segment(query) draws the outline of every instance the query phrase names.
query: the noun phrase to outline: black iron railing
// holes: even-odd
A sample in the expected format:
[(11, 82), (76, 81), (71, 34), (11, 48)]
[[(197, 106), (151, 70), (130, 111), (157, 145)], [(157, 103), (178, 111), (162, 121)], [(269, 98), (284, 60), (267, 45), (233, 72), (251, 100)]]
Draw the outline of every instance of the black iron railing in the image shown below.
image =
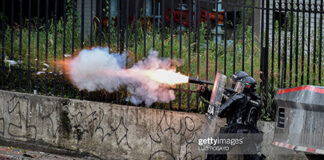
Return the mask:
[[(272, 103), (272, 98), (277, 88), (284, 88), (307, 84), (324, 85), (322, 68), (323, 40), (323, 0), (274, 0), (270, 1), (262, 0), (179, 0), (175, 1), (159, 0), (47, 0), (1, 0), (1, 89), (42, 94), (127, 104), (124, 100), (127, 93), (123, 90), (117, 93), (79, 91), (66, 80), (55, 62), (76, 54), (80, 49), (95, 46), (109, 46), (112, 52), (129, 52), (127, 67), (147, 56), (149, 50), (153, 48), (159, 52), (161, 57), (168, 57), (182, 60), (183, 64), (176, 69), (184, 74), (207, 80), (213, 80), (216, 71), (221, 71), (228, 76), (240, 70), (244, 70), (260, 82), (258, 91), (262, 95), (265, 108), (264, 113), (265, 117), (273, 118), (275, 109)], [(169, 103), (166, 108), (172, 109), (201, 112), (203, 108), (196, 93), (197, 86), (187, 84), (176, 87), (177, 100)], [(166, 107), (162, 103), (153, 106)]]

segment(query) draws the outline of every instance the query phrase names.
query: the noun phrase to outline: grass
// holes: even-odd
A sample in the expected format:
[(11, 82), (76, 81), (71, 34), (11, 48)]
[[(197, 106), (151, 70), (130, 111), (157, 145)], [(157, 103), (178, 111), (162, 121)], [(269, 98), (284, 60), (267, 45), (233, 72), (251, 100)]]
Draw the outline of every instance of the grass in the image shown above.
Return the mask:
[[(60, 19), (56, 25), (53, 21), (49, 21), (48, 33), (46, 35), (46, 26), (42, 25), (38, 30), (35, 25), (31, 25), (30, 36), (28, 26), (23, 26), (21, 31), (19, 27), (13, 27), (7, 26), (4, 36), (4, 42), (2, 39), (0, 44), (4, 43), (1, 49), (4, 51), (4, 60), (14, 60), (21, 63), (11, 67), (9, 63), (5, 63), (3, 75), (4, 89), (17, 89), (17, 86), (21, 85), (17, 90), (31, 92), (35, 89), (40, 93), (50, 95), (56, 95), (73, 98), (80, 98), (99, 101), (104, 101), (125, 104), (130, 104), (124, 101), (128, 94), (123, 87), (120, 92), (112, 93), (108, 93), (104, 91), (90, 92), (84, 91), (80, 92), (74, 87), (69, 84), (60, 73), (60, 69), (54, 62), (62, 59), (67, 56), (75, 54), (81, 47), (81, 38), (78, 19), (73, 31), (73, 26), (71, 18), (68, 18), (65, 31), (63, 25), (63, 21)], [(128, 29), (128, 49), (129, 53), (128, 60), (128, 66), (132, 66), (137, 61), (143, 59), (153, 47), (158, 51), (161, 57), (171, 57), (180, 61), (182, 65), (176, 68), (181, 73), (207, 80), (213, 81), (216, 71), (221, 71), (228, 76), (242, 69), (244, 63), (244, 70), (255, 78), (259, 82), (261, 82), (260, 76), (261, 72), (260, 69), (261, 41), (260, 37), (252, 33), (252, 27), (247, 25), (244, 40), (240, 31), (236, 33), (235, 45), (227, 43), (225, 53), (225, 41), (215, 42), (212, 35), (208, 38), (204, 37), (207, 33), (206, 24), (201, 24), (199, 32), (199, 43), (194, 41), (197, 32), (181, 31), (174, 29), (166, 28), (162, 31), (156, 30), (154, 37), (151, 24), (145, 31), (138, 23), (138, 29), (134, 30), (133, 26)], [(269, 56), (269, 93), (261, 93), (263, 97), (268, 97), (269, 101), (265, 106), (263, 112), (263, 118), (267, 120), (273, 120), (275, 113), (275, 107), (272, 100), (275, 92), (280, 85), (281, 69), (277, 66), (282, 63), (284, 42), (281, 40), (281, 48), (279, 52), (278, 32), (276, 32), (275, 36), (274, 47), (270, 41)], [(197, 101), (197, 96), (195, 92), (180, 92), (176, 91), (177, 99), (168, 104), (153, 104), (158, 108), (163, 108), (183, 110), (191, 110), (202, 113), (205, 107), (200, 101)], [(288, 51), (287, 66), (287, 87), (292, 77), (291, 86), (295, 86), (305, 84), (307, 80), (306, 72), (302, 84), (302, 79), (298, 71), (297, 83), (295, 83), (295, 73), (289, 74), (290, 59), (294, 59), (291, 64), (293, 69), (297, 66), (300, 71), (303, 66), (301, 61), (294, 63), (295, 55), (291, 57)], [(99, 32), (98, 27), (94, 27), (93, 38), (94, 42), (90, 42), (88, 37), (84, 43), (84, 47), (99, 46), (108, 46), (108, 37), (107, 30)], [(117, 31), (116, 27), (112, 27), (110, 31), (110, 47), (112, 51), (118, 52), (117, 39)], [(294, 42), (293, 48), (294, 54), (297, 49), (298, 59), (301, 60), (303, 54), (301, 48), (303, 44)], [(315, 60), (311, 55), (311, 63), (314, 60), (319, 61), (319, 40), (317, 36), (317, 39), (311, 41), (311, 46), (317, 43)], [(196, 90), (197, 86), (193, 84), (188, 84), (177, 86), (178, 89), (185, 89)], [(316, 67), (315, 73), (311, 69), (309, 73), (311, 78), (319, 76), (318, 69), (320, 64), (315, 63)], [(296, 30), (292, 35), (288, 33), (287, 40), (296, 40)], [(46, 74), (37, 75), (37, 71), (41, 71), (46, 68)], [(320, 82), (315, 79), (315, 85), (324, 85), (324, 81)], [(288, 43), (287, 50), (290, 51), (290, 43)], [(241, 30), (241, 26), (239, 24), (236, 29)], [(21, 44), (20, 41), (20, 30), (22, 34)], [(58, 33), (55, 36), (55, 25)], [(274, 66), (272, 73), (271, 66), (272, 62)], [(233, 33), (229, 36), (233, 41)], [(278, 31), (278, 24), (274, 30)], [(45, 64), (50, 64), (48, 69)], [(284, 32), (280, 37), (284, 38)], [(298, 39), (302, 39), (300, 34)], [(307, 36), (312, 38), (312, 34)], [(31, 72), (27, 72), (29, 67)], [(281, 59), (279, 62), (278, 54)], [(30, 42), (30, 51), (28, 46)], [(314, 52), (313, 48), (310, 53)]]

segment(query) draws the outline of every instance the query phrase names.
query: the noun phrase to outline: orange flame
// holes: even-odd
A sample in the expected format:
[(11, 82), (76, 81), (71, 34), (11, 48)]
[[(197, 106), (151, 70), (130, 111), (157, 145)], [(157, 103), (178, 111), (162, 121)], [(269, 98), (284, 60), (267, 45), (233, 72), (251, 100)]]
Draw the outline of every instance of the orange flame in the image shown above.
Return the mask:
[(61, 60), (54, 62), (58, 67), (61, 68), (62, 72), (63, 70), (63, 76), (68, 80), (70, 80), (69, 74), (68, 74), (70, 71), (70, 67), (71, 59), (63, 59), (65, 60)]
[(159, 83), (170, 85), (182, 84), (183, 83), (188, 83), (189, 78), (186, 76), (180, 73), (175, 71), (175, 70), (170, 69), (170, 70), (161, 69), (158, 69), (154, 70), (149, 70), (145, 72), (145, 75), (150, 78), (150, 79), (155, 81)]

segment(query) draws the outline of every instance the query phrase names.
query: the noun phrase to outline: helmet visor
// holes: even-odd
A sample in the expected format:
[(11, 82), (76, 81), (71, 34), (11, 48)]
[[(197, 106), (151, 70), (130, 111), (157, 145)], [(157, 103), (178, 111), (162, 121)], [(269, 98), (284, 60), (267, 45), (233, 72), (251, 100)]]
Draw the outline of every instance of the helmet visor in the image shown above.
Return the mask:
[(237, 82), (234, 89), (233, 90), (238, 93), (243, 93), (244, 88), (242, 83), (241, 82)]
[(228, 81), (227, 80), (226, 88), (228, 88), (234, 90), (236, 86), (237, 83), (233, 77), (230, 77)]

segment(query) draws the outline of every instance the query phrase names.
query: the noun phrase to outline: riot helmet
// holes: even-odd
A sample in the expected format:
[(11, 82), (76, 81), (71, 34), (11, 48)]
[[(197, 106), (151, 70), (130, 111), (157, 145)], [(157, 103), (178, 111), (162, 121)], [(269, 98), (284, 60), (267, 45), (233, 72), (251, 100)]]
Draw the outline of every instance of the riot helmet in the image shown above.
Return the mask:
[(257, 83), (254, 78), (250, 77), (252, 76), (247, 76), (249, 77), (246, 77), (242, 79), (238, 82), (237, 83), (234, 90), (235, 91), (239, 93), (248, 93), (255, 92), (256, 90)]
[(240, 72), (237, 72), (230, 77), (227, 83), (226, 87), (231, 89), (235, 90), (237, 83), (242, 79), (249, 76), (246, 72), (242, 71), (238, 71)]
[(244, 71), (240, 71), (231, 76), (227, 84), (227, 88), (229, 88), (238, 93), (241, 93), (246, 92), (244, 93), (252, 92), (256, 91), (256, 87), (257, 83), (256, 83), (255, 79), (250, 76), (245, 72)]

